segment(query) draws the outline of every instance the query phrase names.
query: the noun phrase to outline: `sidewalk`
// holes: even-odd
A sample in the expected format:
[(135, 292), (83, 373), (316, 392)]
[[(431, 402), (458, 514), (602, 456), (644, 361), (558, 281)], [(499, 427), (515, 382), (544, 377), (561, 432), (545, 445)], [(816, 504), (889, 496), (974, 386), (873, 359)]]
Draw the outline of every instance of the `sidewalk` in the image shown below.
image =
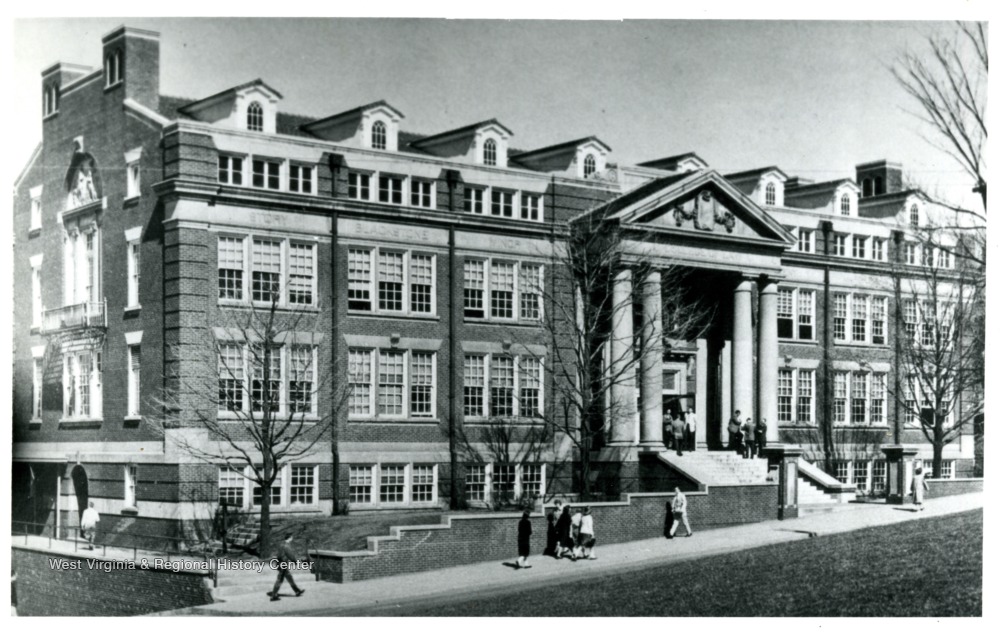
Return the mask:
[[(281, 601), (270, 602), (264, 592), (235, 595), (220, 603), (157, 614), (164, 615), (272, 616), (350, 616), (374, 610), (389, 616), (394, 606), (448, 602), (485, 592), (492, 594), (523, 589), (539, 583), (548, 585), (693, 559), (769, 545), (919, 519), (924, 519), (981, 508), (985, 500), (981, 493), (928, 500), (924, 511), (916, 512), (909, 506), (874, 504), (847, 505), (839, 511), (782, 521), (778, 520), (700, 532), (694, 523), (695, 535), (668, 540), (663, 538), (596, 547), (597, 560), (557, 560), (537, 554), (529, 558), (534, 568), (518, 570), (505, 565), (516, 559), (513, 551), (510, 560), (486, 562), (472, 565), (342, 584), (306, 581), (307, 575), (300, 572), (297, 576), (306, 592), (301, 598), (293, 597), (286, 583)], [(596, 534), (600, 543), (600, 524)]]

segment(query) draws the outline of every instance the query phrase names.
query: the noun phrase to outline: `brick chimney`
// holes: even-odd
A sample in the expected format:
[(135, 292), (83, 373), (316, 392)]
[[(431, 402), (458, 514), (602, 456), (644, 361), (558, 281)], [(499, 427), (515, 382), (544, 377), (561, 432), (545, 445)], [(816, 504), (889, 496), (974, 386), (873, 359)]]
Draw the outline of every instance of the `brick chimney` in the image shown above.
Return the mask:
[(902, 164), (890, 162), (885, 159), (856, 165), (856, 183), (861, 190), (861, 199), (879, 195), (903, 191)]
[(160, 36), (158, 32), (124, 26), (120, 26), (105, 35), (102, 40), (103, 47), (102, 54), (105, 91), (123, 90), (122, 99), (130, 98), (147, 107), (157, 111), (159, 103), (159, 70)]

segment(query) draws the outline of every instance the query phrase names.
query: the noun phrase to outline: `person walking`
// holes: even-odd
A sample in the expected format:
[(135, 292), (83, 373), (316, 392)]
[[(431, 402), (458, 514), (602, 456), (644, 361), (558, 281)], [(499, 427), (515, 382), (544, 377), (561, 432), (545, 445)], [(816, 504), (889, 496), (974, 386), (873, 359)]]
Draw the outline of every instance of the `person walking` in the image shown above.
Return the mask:
[(929, 490), (929, 486), (926, 480), (924, 471), (921, 465), (917, 465), (915, 469), (912, 481), (913, 503), (917, 508), (918, 512), (924, 510), (923, 503), (924, 491)]
[(760, 418), (755, 425), (755, 437), (757, 452), (757, 456), (761, 456), (767, 443), (767, 424), (765, 418)]
[(88, 550), (94, 550), (94, 544), (97, 526), (100, 521), (100, 516), (94, 506), (94, 502), (90, 501), (81, 518), (81, 527), (83, 535), (88, 543)]
[(672, 431), (675, 448), (678, 456), (683, 456), (682, 449), (684, 447), (686, 426), (685, 422), (679, 417), (672, 420)]
[(532, 533), (532, 525), (530, 519), (530, 511), (524, 510), (522, 517), (518, 524), (518, 535), (517, 539), (518, 545), (518, 559), (515, 566), (519, 569), (524, 568), (531, 568), (531, 565), (526, 562), (530, 552), (530, 541)]
[(663, 423), (663, 440), (667, 449), (673, 449), (673, 415), (671, 410), (667, 409), (664, 410)]
[(560, 549), (558, 533), (556, 527), (557, 522), (562, 508), (562, 504), (561, 500), (556, 500), (553, 509), (547, 516), (547, 545), (544, 554), (558, 558), (560, 553)]
[(675, 495), (672, 502), (673, 522), (670, 533), (670, 537), (674, 537), (678, 526), (682, 521), (687, 532), (685, 537), (691, 537), (692, 531), (687, 516), (687, 505), (686, 496), (680, 491), (679, 487), (675, 487)]
[(744, 443), (743, 458), (755, 458), (756, 445), (755, 438), (755, 426), (751, 418), (747, 417), (741, 429), (744, 439)]
[(736, 410), (729, 422), (728, 427), (729, 443), (728, 448), (736, 452), (741, 452), (741, 435), (740, 437), (742, 423), (740, 417), (742, 411)]
[(695, 414), (693, 408), (689, 408), (685, 417), (685, 421), (687, 434), (687, 451), (695, 451), (696, 441), (696, 429), (697, 419)]
[(293, 537), (293, 533), (288, 533), (285, 537), (283, 542), (279, 545), (276, 557), (279, 563), (278, 575), (271, 591), (267, 593), (271, 601), (277, 601), (280, 599), (279, 594), (279, 590), (286, 578), (296, 597), (300, 596), (305, 592), (304, 589), (299, 589), (295, 582), (290, 570), (287, 566), (297, 561), (297, 557), (291, 548)]
[(590, 507), (588, 506), (583, 509), (583, 515), (581, 520), (580, 535), (582, 551), (582, 555), (585, 559), (596, 560), (596, 556), (593, 551), (596, 543), (593, 518)]
[(570, 513), (571, 508), (569, 504), (565, 504), (556, 524), (557, 535), (559, 544), (558, 554), (557, 557), (561, 557), (567, 553), (572, 553), (574, 544), (572, 537), (572, 517)]

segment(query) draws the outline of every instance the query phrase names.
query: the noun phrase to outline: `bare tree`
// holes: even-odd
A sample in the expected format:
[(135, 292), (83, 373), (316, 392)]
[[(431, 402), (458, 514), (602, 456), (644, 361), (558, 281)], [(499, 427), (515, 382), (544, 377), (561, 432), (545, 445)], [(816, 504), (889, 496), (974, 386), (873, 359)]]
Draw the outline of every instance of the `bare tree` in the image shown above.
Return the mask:
[[(147, 416), (146, 423), (163, 435), (166, 440), (197, 460), (228, 468), (254, 483), (260, 511), (259, 555), (266, 555), (270, 549), (271, 489), (284, 466), (316, 455), (321, 441), (330, 439), (340, 412), (346, 400), (346, 389), (333, 383), (337, 364), (329, 351), (334, 345), (321, 345), (320, 329), (323, 312), (313, 309), (279, 307), (275, 300), (268, 308), (253, 305), (219, 308), (219, 326), (201, 331), (201, 344), (179, 344), (167, 347), (168, 365), (185, 367), (183, 374), (176, 368), (166, 374), (163, 395), (155, 401), (162, 414)], [(189, 359), (182, 364), (168, 361), (181, 357)]]
[(917, 104), (917, 116), (929, 126), (931, 133), (927, 140), (954, 159), (975, 183), (973, 191), (981, 196), (982, 213), (953, 205), (947, 205), (955, 212), (985, 223), (987, 204), (987, 182), (985, 148), (987, 137), (986, 117), (987, 97), (988, 55), (987, 27), (984, 22), (968, 23), (958, 22), (953, 33), (947, 36), (931, 35), (927, 40), (930, 50), (929, 56), (910, 51), (902, 54), (891, 70), (898, 83)]
[(892, 392), (908, 419), (917, 424), (926, 439), (933, 446), (933, 477), (940, 477), (942, 449), (956, 439), (983, 411), (985, 364), (985, 288), (984, 271), (973, 258), (953, 256), (953, 252), (965, 249), (960, 241), (944, 241), (944, 233), (920, 231), (918, 265), (899, 263), (894, 268), (897, 317), (897, 343), (904, 374), (898, 376)]

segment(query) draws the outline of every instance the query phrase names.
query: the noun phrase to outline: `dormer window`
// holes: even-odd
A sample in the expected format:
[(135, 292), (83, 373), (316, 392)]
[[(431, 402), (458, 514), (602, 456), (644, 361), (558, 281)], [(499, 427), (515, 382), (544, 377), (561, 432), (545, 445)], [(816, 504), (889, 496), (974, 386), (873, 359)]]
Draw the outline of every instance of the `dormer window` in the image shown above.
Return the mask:
[(587, 154), (584, 159), (583, 168), (583, 177), (588, 178), (592, 177), (597, 171), (596, 163), (596, 159), (593, 154)]
[(58, 86), (54, 84), (46, 87), (43, 92), (43, 116), (48, 116), (57, 112), (58, 110)]
[(920, 222), (919, 207), (915, 204), (911, 204), (909, 211), (909, 222), (911, 226), (915, 228), (919, 227)]
[(849, 216), (851, 207), (849, 195), (843, 194), (840, 198), (840, 214), (844, 216)]
[(773, 182), (769, 182), (766, 186), (765, 191), (765, 204), (769, 206), (774, 206), (776, 203), (776, 187)]
[(120, 49), (117, 49), (108, 55), (105, 61), (105, 69), (106, 87), (110, 87), (119, 83), (122, 81), (122, 70), (121, 68), (122, 54)]
[(247, 107), (247, 128), (249, 131), (262, 132), (264, 128), (263, 108), (258, 102), (254, 101)]
[(484, 144), (483, 149), (483, 164), (490, 166), (495, 166), (497, 163), (497, 146), (495, 140), (491, 139), (487, 139)]
[(373, 149), (384, 150), (387, 148), (387, 131), (385, 123), (381, 121), (377, 121), (372, 125), (371, 134), (371, 145)]

